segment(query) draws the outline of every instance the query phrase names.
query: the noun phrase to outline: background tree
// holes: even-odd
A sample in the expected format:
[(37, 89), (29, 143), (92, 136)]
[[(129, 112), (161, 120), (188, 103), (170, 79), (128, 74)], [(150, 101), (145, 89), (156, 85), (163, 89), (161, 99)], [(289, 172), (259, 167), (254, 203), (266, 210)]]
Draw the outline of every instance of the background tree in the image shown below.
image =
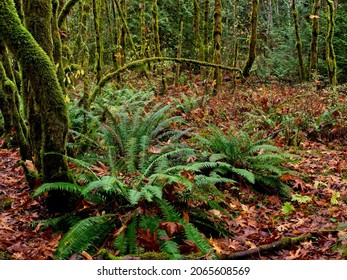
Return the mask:
[(251, 69), (254, 61), (256, 57), (257, 36), (258, 16), (259, 4), (259, 0), (252, 0), (252, 4), (251, 23), (251, 32), (249, 40), (249, 48), (248, 57), (246, 63), (244, 67), (243, 72), (244, 77), (248, 77), (250, 74)]

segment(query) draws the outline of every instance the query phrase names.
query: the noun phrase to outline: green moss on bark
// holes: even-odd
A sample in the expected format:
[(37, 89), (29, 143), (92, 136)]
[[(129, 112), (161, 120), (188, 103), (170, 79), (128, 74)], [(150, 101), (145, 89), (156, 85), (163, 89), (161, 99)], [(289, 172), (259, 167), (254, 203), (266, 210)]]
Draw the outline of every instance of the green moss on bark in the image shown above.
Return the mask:
[[(32, 88), (36, 93), (41, 116), (42, 134), (42, 163), (43, 179), (45, 182), (64, 181), (69, 181), (68, 170), (67, 164), (64, 156), (66, 152), (65, 147), (68, 128), (68, 117), (67, 110), (62, 90), (59, 84), (55, 71), (55, 67), (46, 52), (39, 45), (28, 31), (22, 24), (16, 11), (13, 0), (4, 0), (0, 2), (0, 40), (3, 40), (16, 59), (20, 62), (24, 74), (28, 79)], [(45, 7), (49, 7), (49, 3), (43, 3)]]

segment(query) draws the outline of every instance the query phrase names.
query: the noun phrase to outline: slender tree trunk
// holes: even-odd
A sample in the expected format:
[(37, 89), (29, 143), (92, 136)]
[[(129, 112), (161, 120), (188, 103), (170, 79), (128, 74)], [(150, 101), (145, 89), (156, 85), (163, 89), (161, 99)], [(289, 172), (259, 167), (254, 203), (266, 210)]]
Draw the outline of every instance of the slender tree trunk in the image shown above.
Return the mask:
[(193, 20), (194, 36), (194, 44), (196, 49), (199, 54), (201, 50), (201, 48), (200, 43), (201, 45), (200, 30), (200, 10), (199, 1), (197, 0), (193, 0), (194, 16)]
[(103, 53), (103, 48), (102, 35), (100, 29), (100, 8), (99, 1), (102, 1), (100, 0), (92, 0), (92, 5), (94, 20), (95, 37), (96, 45), (95, 62), (96, 80), (97, 84), (101, 79), (102, 75)]
[[(160, 43), (159, 30), (159, 14), (157, 0), (152, 0), (152, 15), (154, 43), (154, 53), (156, 57), (161, 57)], [(161, 88), (161, 94), (165, 93), (167, 88), (166, 84), (166, 80), (165, 76), (163, 72), (164, 71), (161, 65), (159, 65), (157, 69), (158, 72), (161, 76), (162, 87)]]
[(247, 78), (250, 74), (251, 69), (254, 61), (256, 57), (256, 53), (257, 35), (258, 18), (259, 4), (259, 0), (252, 0), (252, 4), (251, 25), (251, 32), (249, 40), (249, 50), (248, 57), (247, 61), (243, 70), (243, 76)]
[(313, 78), (317, 78), (318, 72), (318, 46), (319, 26), (319, 12), (321, 4), (321, 0), (314, 0), (314, 4), (313, 5), (311, 18), (312, 20), (312, 33), (311, 37), (310, 54), (309, 76), (310, 81)]
[[(183, 32), (184, 23), (182, 20), (180, 23), (180, 30), (178, 40), (177, 54), (177, 58), (180, 59), (182, 56), (182, 50)], [(180, 64), (178, 64), (176, 65), (175, 82), (175, 86), (177, 86), (179, 85), (180, 69)]]
[(25, 127), (22, 126), (23, 122), (20, 115), (18, 106), (17, 105), (15, 97), (17, 93), (17, 89), (14, 83), (7, 77), (5, 69), (2, 63), (2, 59), (1, 58), (2, 54), (0, 52), (0, 92), (2, 91), (4, 95), (5, 106), (9, 106), (4, 110), (10, 109), (9, 114), (10, 119), (5, 121), (11, 121), (10, 125), (14, 128), (15, 132), (15, 136), (20, 149), (20, 153), (23, 160), (31, 159), (31, 150), (25, 134)]
[(16, 9), (21, 21), (22, 21), (22, 24), (24, 19), (24, 14), (23, 9), (22, 0), (14, 0)]
[(63, 63), (62, 56), (62, 43), (59, 31), (58, 22), (58, 14), (59, 2), (56, 0), (52, 0), (53, 9), (52, 20), (52, 29), (53, 51), (53, 59), (55, 64), (57, 68), (57, 74), (60, 85), (65, 95), (67, 94), (64, 81), (65, 76)]
[(203, 28), (203, 61), (209, 62), (209, 50), (208, 46), (209, 42), (209, 34), (210, 30), (209, 26), (209, 22), (210, 16), (209, 18), (210, 12), (210, 0), (204, 0), (203, 13), (204, 13)]
[[(21, 23), (20, 19), (16, 11), (13, 0), (2, 0), (0, 3), (0, 40), (3, 40), (15, 58), (20, 62), (23, 72), (27, 77), (33, 90), (36, 94), (37, 102), (41, 116), (42, 128), (42, 163), (43, 179), (45, 182), (64, 181), (69, 181), (67, 162), (64, 157), (66, 153), (65, 147), (68, 130), (68, 119), (67, 110), (62, 91), (55, 72), (56, 70), (51, 60), (47, 54), (39, 45), (28, 31)], [(46, 7), (51, 7), (48, 0), (39, 8)], [(51, 14), (51, 10), (45, 10), (45, 13)], [(51, 33), (51, 29), (46, 35)]]
[(328, 28), (326, 39), (326, 60), (328, 72), (329, 81), (332, 86), (336, 86), (337, 84), (337, 71), (336, 58), (334, 50), (333, 41), (335, 22), (335, 11), (334, 4), (333, 0), (326, 0), (327, 4), (328, 4), (327, 8), (327, 12)]
[[(123, 36), (125, 39), (125, 34), (127, 35), (130, 45), (132, 51), (136, 58), (140, 58), (139, 57), (134, 41), (133, 42), (132, 37), (128, 26), (125, 14), (126, 9), (126, 5), (125, 0), (122, 1), (122, 3), (119, 2), (119, 0), (115, 0), (115, 1), (117, 8), (118, 13), (121, 20), (122, 24), (123, 31), (122, 31), (124, 35)], [(121, 47), (125, 49), (125, 45)], [(124, 42), (126, 41), (124, 40), (123, 40)]]
[[(222, 28), (222, 1), (220, 0), (215, 0), (214, 13), (214, 33), (213, 31), (214, 37), (214, 63), (217, 64), (222, 64), (221, 42)], [(222, 70), (219, 68), (215, 68), (214, 73), (214, 78), (216, 82), (215, 84), (214, 93), (216, 94), (220, 92), (221, 90), (223, 77), (222, 74)]]
[[(203, 5), (203, 30), (202, 51), (202, 55), (201, 60), (204, 61), (208, 62), (209, 60), (209, 40), (210, 26), (209, 22), (210, 18), (210, 0), (204, 0)], [(208, 85), (207, 81), (208, 77), (208, 72), (206, 67), (203, 66), (199, 69), (201, 69), (201, 75), (204, 81), (204, 85), (205, 94), (209, 93), (208, 92)]]
[[(67, 16), (75, 5), (77, 3), (82, 0), (69, 0), (67, 1), (66, 1), (65, 5), (60, 7), (62, 9), (58, 10), (57, 11), (57, 24), (59, 28), (63, 28), (62, 27)], [(59, 8), (59, 5), (58, 6)]]
[(146, 29), (145, 12), (145, 0), (142, 0), (140, 7), (141, 11), (140, 15), (141, 29), (141, 58), (147, 57), (146, 56), (147, 37), (146, 34), (147, 33)]
[(155, 56), (160, 57), (161, 55), (160, 46), (159, 27), (159, 18), (157, 0), (152, 0), (152, 18), (153, 22), (152, 27), (153, 25), (154, 46), (155, 51), (154, 54)]
[(298, 16), (298, 12), (296, 6), (296, 0), (292, 0), (292, 12), (294, 21), (296, 40), (296, 46), (298, 58), (298, 63), (299, 77), (300, 81), (304, 81), (305, 79), (305, 74), (303, 58), (302, 49), (302, 44), (300, 34), (300, 28)]

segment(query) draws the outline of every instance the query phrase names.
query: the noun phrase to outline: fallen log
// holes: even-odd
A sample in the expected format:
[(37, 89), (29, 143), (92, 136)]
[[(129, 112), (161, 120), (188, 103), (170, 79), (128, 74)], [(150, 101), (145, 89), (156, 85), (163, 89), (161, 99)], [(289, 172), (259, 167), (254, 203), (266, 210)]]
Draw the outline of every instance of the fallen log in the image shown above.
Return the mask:
[(226, 260), (230, 260), (243, 259), (249, 257), (253, 255), (272, 250), (277, 249), (275, 250), (286, 248), (284, 247), (289, 247), (290, 245), (298, 243), (314, 238), (315, 236), (310, 233), (308, 234), (303, 235), (296, 237), (285, 237), (280, 240), (272, 242), (272, 243), (262, 245), (256, 248), (250, 249), (243, 251), (233, 253), (229, 255), (225, 255), (220, 258), (221, 259)]

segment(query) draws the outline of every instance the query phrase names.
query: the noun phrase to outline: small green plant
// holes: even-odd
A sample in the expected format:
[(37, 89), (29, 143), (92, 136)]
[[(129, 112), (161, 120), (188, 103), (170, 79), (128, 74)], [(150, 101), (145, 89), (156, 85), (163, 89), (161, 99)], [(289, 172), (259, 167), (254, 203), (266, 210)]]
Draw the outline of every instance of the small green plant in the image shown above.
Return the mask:
[(294, 194), (291, 196), (291, 200), (293, 201), (297, 201), (300, 204), (304, 204), (308, 203), (312, 201), (312, 198), (308, 196), (303, 196), (299, 194)]
[(200, 107), (203, 103), (203, 98), (198, 96), (196, 93), (188, 95), (182, 93), (180, 97), (178, 98), (174, 98), (173, 100), (176, 111), (177, 110), (181, 111), (181, 112), (186, 114), (191, 112), (193, 110)]
[(289, 202), (285, 202), (283, 206), (282, 207), (282, 214), (286, 215), (289, 214), (290, 214), (295, 211), (295, 207)]

